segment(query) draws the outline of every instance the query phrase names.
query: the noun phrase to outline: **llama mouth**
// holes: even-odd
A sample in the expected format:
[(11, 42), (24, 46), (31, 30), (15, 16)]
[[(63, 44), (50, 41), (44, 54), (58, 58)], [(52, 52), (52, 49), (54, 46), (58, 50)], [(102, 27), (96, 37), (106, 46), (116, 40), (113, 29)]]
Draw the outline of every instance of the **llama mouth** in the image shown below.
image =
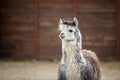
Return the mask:
[(75, 40), (73, 39), (68, 39), (64, 41), (70, 42)]

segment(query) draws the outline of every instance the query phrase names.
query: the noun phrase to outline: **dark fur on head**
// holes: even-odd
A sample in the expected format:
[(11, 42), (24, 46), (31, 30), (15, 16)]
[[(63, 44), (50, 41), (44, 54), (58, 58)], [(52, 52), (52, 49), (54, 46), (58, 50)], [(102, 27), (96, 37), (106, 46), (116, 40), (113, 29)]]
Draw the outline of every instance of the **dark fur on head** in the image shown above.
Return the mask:
[(77, 25), (73, 22), (66, 22), (68, 21), (64, 22), (63, 24), (72, 26), (76, 26)]
[(76, 23), (73, 21), (67, 21), (61, 18), (63, 22), (63, 24), (72, 26), (76, 26)]

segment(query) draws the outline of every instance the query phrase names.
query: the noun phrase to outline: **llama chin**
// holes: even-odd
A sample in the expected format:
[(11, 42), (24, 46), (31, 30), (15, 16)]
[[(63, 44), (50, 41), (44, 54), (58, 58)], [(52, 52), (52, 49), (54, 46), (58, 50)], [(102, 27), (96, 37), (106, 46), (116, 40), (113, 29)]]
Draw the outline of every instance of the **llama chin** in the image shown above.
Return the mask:
[(101, 80), (101, 73), (100, 64), (99, 60), (94, 52), (90, 50), (82, 50), (82, 37), (79, 29), (78, 28), (78, 21), (75, 17), (73, 20), (74, 21), (67, 21), (63, 19), (60, 19), (58, 29), (59, 27), (60, 33), (60, 35), (59, 36), (62, 42), (62, 56), (61, 61), (59, 65), (58, 75), (58, 79), (56, 80)]

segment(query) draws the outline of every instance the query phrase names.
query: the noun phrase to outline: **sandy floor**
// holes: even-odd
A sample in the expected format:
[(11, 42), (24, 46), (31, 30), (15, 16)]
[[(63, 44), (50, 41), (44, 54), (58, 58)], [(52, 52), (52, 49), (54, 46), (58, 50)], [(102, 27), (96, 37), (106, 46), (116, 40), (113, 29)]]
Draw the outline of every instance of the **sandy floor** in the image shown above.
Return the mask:
[[(57, 63), (55, 63), (47, 61), (36, 61), (38, 62), (34, 61), (36, 62), (32, 61), (18, 61), (14, 62), (8, 61), (0, 61), (0, 80), (56, 80), (57, 74)], [(120, 80), (120, 62), (102, 62), (102, 80)]]

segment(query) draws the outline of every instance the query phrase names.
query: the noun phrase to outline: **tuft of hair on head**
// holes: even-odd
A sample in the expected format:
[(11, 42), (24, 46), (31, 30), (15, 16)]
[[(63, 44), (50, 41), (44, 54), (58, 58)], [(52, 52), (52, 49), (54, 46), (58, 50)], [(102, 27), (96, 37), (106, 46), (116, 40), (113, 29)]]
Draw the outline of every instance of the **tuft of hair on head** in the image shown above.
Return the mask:
[(60, 18), (59, 23), (60, 24), (68, 25), (73, 26), (77, 28), (78, 26), (78, 21), (76, 17), (74, 17), (72, 21), (67, 21), (62, 18)]

